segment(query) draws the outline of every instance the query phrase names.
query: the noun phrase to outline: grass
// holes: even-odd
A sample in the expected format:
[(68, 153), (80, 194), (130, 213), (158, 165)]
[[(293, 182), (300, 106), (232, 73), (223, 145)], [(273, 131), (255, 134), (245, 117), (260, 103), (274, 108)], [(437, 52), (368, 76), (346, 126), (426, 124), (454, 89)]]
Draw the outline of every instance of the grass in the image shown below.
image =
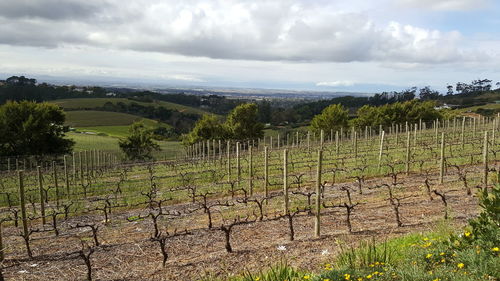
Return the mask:
[(123, 138), (127, 136), (129, 133), (129, 126), (96, 126), (94, 127), (80, 127), (76, 128), (78, 132), (88, 132), (98, 134), (104, 134), (108, 136), (119, 138)]
[[(221, 280), (230, 281), (286, 281), (284, 280), (293, 281), (306, 280), (310, 279), (311, 275), (307, 273), (302, 272), (294, 268), (289, 266), (286, 261), (282, 261), (275, 265), (270, 266), (267, 270), (256, 273), (247, 272), (241, 276), (234, 277)], [(212, 277), (205, 277), (199, 281), (220, 281), (220, 278)]]
[[(124, 113), (87, 110), (89, 111), (66, 111), (66, 125), (73, 127), (83, 127), (106, 126), (127, 126), (131, 124), (136, 121), (143, 120), (144, 118), (134, 115)], [(157, 122), (150, 119), (144, 119), (150, 123)]]
[[(358, 248), (345, 249), (333, 262), (324, 264), (319, 273), (305, 272), (290, 266), (284, 261), (271, 266), (264, 271), (253, 273), (247, 272), (240, 276), (224, 278), (206, 278), (202, 281), (281, 281), (285, 280), (294, 281), (302, 280), (323, 281), (365, 281), (378, 280), (382, 281), (399, 280), (405, 281), (422, 280), (434, 281), (457, 280), (463, 281), (482, 280), (500, 280), (500, 257), (498, 247), (484, 249), (475, 246), (457, 248), (447, 242), (453, 235), (452, 226), (447, 223), (441, 223), (435, 231), (423, 234), (415, 233), (391, 239), (382, 243), (377, 243), (373, 240), (361, 243)], [(461, 239), (465, 244), (468, 238), (464, 234)]]
[[(97, 134), (105, 134), (114, 137), (123, 138), (129, 135), (129, 125), (122, 126), (102, 126), (76, 127), (77, 131), (82, 132), (89, 132)], [(169, 125), (164, 123), (149, 119), (141, 119), (141, 120), (147, 128), (153, 129), (159, 126), (164, 127), (172, 127)]]
[(105, 103), (110, 102), (114, 104), (121, 102), (127, 104), (136, 103), (143, 106), (153, 106), (157, 107), (162, 106), (168, 109), (177, 110), (181, 112), (188, 113), (203, 115), (204, 114), (209, 114), (208, 112), (203, 110), (191, 107), (169, 102), (161, 101), (156, 100), (152, 102), (142, 102), (131, 100), (124, 98), (77, 98), (73, 99), (62, 99), (51, 101), (53, 103), (65, 109), (78, 110), (76, 109), (88, 110), (103, 106)]
[(469, 112), (474, 112), (479, 109), (489, 109), (493, 110), (500, 111), (500, 104), (492, 103), (483, 105), (477, 106), (475, 106), (459, 109), (457, 111), (462, 113)]
[[(95, 149), (108, 152), (109, 153), (114, 153), (121, 156), (121, 152), (118, 145), (119, 139), (120, 138), (108, 136), (102, 136), (95, 134), (91, 134), (74, 132), (70, 132), (66, 135), (75, 141), (75, 145), (74, 149), (77, 153), (79, 151), (91, 150), (95, 150)], [(160, 145), (161, 151), (154, 154), (155, 157), (159, 159), (171, 159), (179, 155), (183, 151), (181, 142), (169, 141), (156, 141)]]

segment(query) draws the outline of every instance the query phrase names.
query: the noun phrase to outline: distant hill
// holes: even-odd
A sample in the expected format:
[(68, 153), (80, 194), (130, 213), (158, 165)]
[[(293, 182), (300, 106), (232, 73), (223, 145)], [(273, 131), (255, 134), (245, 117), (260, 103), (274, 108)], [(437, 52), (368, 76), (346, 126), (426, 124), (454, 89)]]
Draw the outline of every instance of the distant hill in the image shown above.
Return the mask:
[(161, 106), (171, 110), (176, 110), (183, 113), (197, 114), (198, 115), (209, 114), (209, 112), (200, 109), (165, 101), (154, 100), (150, 102), (136, 101), (132, 99), (124, 98), (73, 98), (71, 99), (61, 99), (50, 101), (50, 102), (58, 105), (66, 110), (86, 110), (104, 107), (107, 102), (111, 103), (115, 105), (119, 103), (123, 103), (129, 105), (133, 103), (143, 106), (150, 106), (159, 107)]
[(130, 126), (133, 122), (143, 120), (149, 124), (154, 124), (159, 122), (153, 120), (130, 114), (115, 112), (98, 111), (90, 110), (76, 110), (72, 111), (66, 111), (66, 125), (73, 127), (84, 127), (107, 126)]

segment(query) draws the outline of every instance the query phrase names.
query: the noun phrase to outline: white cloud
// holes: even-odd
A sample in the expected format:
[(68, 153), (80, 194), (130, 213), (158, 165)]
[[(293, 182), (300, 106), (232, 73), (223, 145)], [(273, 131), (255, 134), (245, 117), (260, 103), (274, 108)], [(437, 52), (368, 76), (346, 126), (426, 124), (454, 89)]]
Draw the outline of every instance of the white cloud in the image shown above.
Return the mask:
[(320, 86), (337, 87), (341, 86), (345, 87), (354, 86), (355, 84), (355, 82), (351, 81), (334, 81), (330, 82), (320, 82), (316, 83), (316, 86)]
[[(31, 11), (29, 15), (0, 14), (0, 44), (52, 47), (67, 45), (79, 45), (147, 52), (155, 52), (207, 58), (270, 61), (349, 62), (358, 61), (367, 61), (411, 63), (441, 63), (480, 57), (474, 49), (471, 54), (460, 49), (461, 37), (457, 31), (444, 32), (391, 22), (384, 24), (376, 24), (364, 13), (343, 12), (328, 4), (291, 0), (273, 1), (257, 0), (253, 1), (239, 0), (205, 2), (200, 0), (174, 1), (145, 0), (140, 2), (127, 2), (115, 0), (107, 0), (100, 10), (95, 10), (98, 5), (77, 5), (78, 0), (71, 0), (72, 8), (62, 10), (71, 15), (78, 14), (77, 7), (86, 7), (78, 18), (61, 16), (59, 20), (47, 19), (42, 16), (36, 16), (37, 10)], [(15, 7), (10, 9), (19, 13)], [(47, 12), (39, 11), (43, 16)]]
[(176, 80), (194, 82), (206, 82), (206, 81), (202, 79), (191, 75), (181, 74), (174, 74), (170, 75), (162, 75), (159, 77), (164, 78), (170, 80)]
[(414, 7), (418, 8), (435, 10), (440, 11), (465, 11), (469, 10), (482, 9), (486, 7), (491, 4), (491, 0), (393, 0), (399, 5)]

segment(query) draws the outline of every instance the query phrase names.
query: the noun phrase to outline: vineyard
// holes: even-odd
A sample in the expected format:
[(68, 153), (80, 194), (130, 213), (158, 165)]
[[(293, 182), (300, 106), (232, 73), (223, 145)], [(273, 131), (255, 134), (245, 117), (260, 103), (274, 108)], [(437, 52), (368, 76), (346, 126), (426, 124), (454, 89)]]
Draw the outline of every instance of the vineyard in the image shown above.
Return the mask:
[(306, 133), (299, 132), (281, 137), (239, 142), (212, 140), (189, 146), (177, 159), (143, 163), (129, 163), (120, 160), (120, 156), (101, 150), (83, 151), (64, 156), (7, 157), (0, 159), (0, 244), (3, 276), (9, 280), (171, 280), (182, 277), (186, 280), (208, 279), (236, 275), (246, 270), (257, 271), (265, 264), (272, 264), (284, 258), (297, 267), (313, 270), (319, 264), (333, 258), (339, 250), (339, 244), (354, 245), (363, 239), (398, 236), (405, 233), (425, 231), (444, 219), (459, 226), (477, 214), (476, 192), (498, 182), (500, 173), (499, 118), (464, 118), (415, 124), (396, 124), (387, 128), (348, 129), (334, 132)]

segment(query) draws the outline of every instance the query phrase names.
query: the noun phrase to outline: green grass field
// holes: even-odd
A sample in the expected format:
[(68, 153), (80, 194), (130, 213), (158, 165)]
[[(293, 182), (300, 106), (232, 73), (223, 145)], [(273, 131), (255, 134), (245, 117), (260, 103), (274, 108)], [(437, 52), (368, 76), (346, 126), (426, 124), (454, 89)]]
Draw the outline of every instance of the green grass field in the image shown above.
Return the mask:
[(483, 109), (487, 109), (500, 110), (500, 104), (492, 103), (489, 104), (478, 106), (469, 107), (465, 108), (456, 110), (461, 113), (464, 113), (469, 111), (473, 112), (481, 108)]
[(157, 122), (150, 119), (145, 119), (141, 117), (134, 115), (123, 113), (101, 111), (84, 110), (80, 111), (66, 111), (66, 125), (73, 127), (84, 127), (107, 126), (127, 126), (132, 124), (133, 122), (143, 120), (148, 120), (148, 123), (152, 123)]
[[(75, 145), (74, 150), (77, 151), (93, 150), (95, 149), (111, 153), (120, 154), (121, 152), (119, 146), (118, 147), (119, 138), (110, 136), (100, 136), (95, 134), (72, 132), (67, 133), (68, 138), (75, 140)], [(160, 145), (161, 151), (154, 154), (155, 158), (160, 159), (172, 159), (177, 155), (181, 155), (183, 151), (182, 143), (174, 141), (156, 141)]]
[(191, 107), (164, 101), (142, 102), (131, 100), (124, 98), (77, 98), (73, 99), (62, 99), (51, 101), (51, 103), (55, 104), (65, 109), (77, 110), (79, 109), (86, 110), (93, 109), (98, 107), (102, 107), (106, 102), (110, 102), (114, 104), (121, 102), (127, 104), (136, 103), (143, 106), (153, 106), (157, 107), (162, 106), (168, 109), (177, 110), (181, 112), (188, 113), (203, 115), (204, 114), (209, 114), (208, 112), (203, 110)]

